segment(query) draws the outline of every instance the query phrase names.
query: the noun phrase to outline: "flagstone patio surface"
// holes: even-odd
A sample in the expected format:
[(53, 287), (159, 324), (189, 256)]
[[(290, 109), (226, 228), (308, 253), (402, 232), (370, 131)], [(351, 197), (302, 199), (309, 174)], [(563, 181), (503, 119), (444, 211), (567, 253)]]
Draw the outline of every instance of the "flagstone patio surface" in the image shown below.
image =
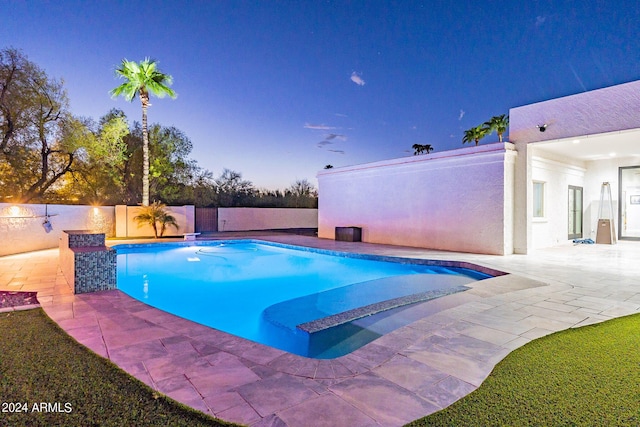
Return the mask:
[[(258, 344), (160, 311), (131, 298), (117, 290), (75, 296), (61, 273), (57, 249), (0, 257), (0, 289), (11, 291), (36, 291), (39, 302), (49, 316), (80, 343), (113, 362), (154, 389), (192, 407), (222, 419), (252, 426), (399, 426), (445, 407), (477, 388), (500, 360), (513, 350), (536, 338), (561, 330), (595, 323), (640, 311), (640, 242), (623, 241), (616, 245), (565, 245), (539, 251), (529, 255), (494, 256), (456, 253), (362, 243), (338, 242), (305, 236), (245, 233), (244, 237), (343, 251), (417, 258), (466, 261), (512, 273), (475, 283), (469, 291), (418, 304), (410, 309), (421, 319), (380, 338), (348, 355), (330, 360), (309, 359)], [(238, 237), (238, 233), (231, 235), (219, 234), (213, 238)]]

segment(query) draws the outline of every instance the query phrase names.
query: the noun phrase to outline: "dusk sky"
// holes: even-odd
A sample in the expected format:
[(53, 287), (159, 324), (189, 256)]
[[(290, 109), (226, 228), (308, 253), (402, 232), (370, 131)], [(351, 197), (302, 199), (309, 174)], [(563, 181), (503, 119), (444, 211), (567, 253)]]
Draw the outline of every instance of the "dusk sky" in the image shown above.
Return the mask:
[[(124, 109), (130, 121), (141, 121), (140, 103), (111, 98), (107, 92), (121, 83), (113, 73), (123, 58), (138, 61), (148, 57), (158, 60), (160, 70), (173, 76), (177, 100), (152, 98), (148, 122), (181, 128), (195, 145), (191, 157), (217, 177), (225, 167), (237, 171), (260, 188), (285, 188), (298, 179), (307, 179), (317, 186), (316, 173), (327, 164), (337, 167), (413, 155), (412, 144), (431, 144), (436, 152), (462, 147), (463, 131), (496, 115), (508, 113), (509, 108), (640, 79), (640, 4), (639, 0), (585, 1), (316, 1), (1, 1), (0, 48), (16, 47), (53, 77), (64, 79), (74, 114), (98, 119), (112, 108)], [(497, 142), (495, 134), (480, 143)]]

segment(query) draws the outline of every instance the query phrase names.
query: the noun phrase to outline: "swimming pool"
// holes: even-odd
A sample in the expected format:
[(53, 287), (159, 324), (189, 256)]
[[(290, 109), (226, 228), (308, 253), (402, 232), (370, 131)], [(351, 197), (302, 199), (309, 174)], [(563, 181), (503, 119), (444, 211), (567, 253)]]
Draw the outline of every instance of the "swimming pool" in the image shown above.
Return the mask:
[(420, 302), (468, 289), (467, 284), (492, 276), (469, 268), (439, 266), (428, 260), (412, 260), (356, 254), (345, 254), (251, 240), (208, 241), (130, 245), (117, 245), (118, 288), (129, 295), (154, 307), (205, 325), (254, 341), (307, 357), (332, 358), (346, 354), (388, 332), (413, 320), (410, 309)]

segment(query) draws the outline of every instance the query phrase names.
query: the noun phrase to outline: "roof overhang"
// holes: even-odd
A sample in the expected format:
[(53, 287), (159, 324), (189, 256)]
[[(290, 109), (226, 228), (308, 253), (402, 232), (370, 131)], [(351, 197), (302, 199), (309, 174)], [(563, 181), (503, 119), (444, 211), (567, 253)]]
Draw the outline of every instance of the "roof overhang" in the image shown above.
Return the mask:
[(530, 145), (544, 152), (548, 152), (562, 157), (576, 159), (583, 161), (590, 161), (617, 158), (637, 157), (640, 161), (640, 128), (591, 135), (587, 135), (544, 141), (530, 143)]

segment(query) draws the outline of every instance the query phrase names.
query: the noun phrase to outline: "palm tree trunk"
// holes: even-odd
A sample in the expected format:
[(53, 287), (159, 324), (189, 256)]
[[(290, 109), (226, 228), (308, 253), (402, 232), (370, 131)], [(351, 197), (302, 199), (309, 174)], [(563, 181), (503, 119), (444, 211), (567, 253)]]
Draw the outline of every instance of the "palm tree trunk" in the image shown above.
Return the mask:
[(142, 103), (142, 121), (143, 143), (143, 177), (142, 202), (142, 206), (149, 206), (149, 146), (147, 124), (147, 104), (144, 99), (141, 99)]

